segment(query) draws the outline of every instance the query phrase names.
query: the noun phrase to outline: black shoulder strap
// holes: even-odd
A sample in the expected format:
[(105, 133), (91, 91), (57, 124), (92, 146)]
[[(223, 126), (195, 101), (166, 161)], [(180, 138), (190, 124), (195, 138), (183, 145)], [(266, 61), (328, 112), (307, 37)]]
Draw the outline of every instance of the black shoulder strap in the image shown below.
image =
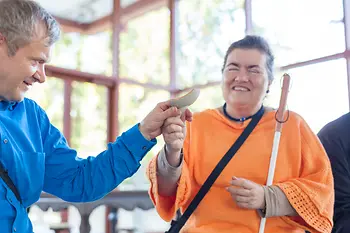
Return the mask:
[(193, 212), (204, 197), (223, 170), (244, 142), (253, 130), (263, 116), (264, 111), (260, 111), (260, 113), (255, 115), (251, 121), (242, 133), (220, 161), (213, 170), (196, 195), (184, 213), (178, 221), (173, 221), (170, 228), (166, 233), (178, 233), (185, 224), (188, 219)]
[(6, 184), (12, 191), (15, 195), (19, 202), (22, 203), (22, 200), (18, 191), (16, 187), (9, 176), (7, 170), (5, 170), (5, 169), (1, 163), (0, 164), (0, 176)]

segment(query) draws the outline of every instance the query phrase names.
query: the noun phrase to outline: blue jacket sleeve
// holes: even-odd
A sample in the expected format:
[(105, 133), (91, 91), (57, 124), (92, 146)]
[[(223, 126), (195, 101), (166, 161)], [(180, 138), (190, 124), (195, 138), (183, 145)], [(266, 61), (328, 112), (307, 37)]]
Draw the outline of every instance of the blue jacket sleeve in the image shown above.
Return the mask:
[(82, 159), (77, 156), (77, 152), (69, 147), (66, 140), (60, 131), (51, 124), (47, 116), (42, 109), (41, 114), (41, 127), (43, 138), (43, 145), (45, 154), (45, 173), (43, 190), (60, 198), (66, 201), (73, 202), (84, 202), (93, 201), (101, 198), (119, 185), (122, 181), (131, 176), (137, 171), (140, 166), (140, 162), (150, 149), (156, 144), (156, 140), (149, 141), (144, 138), (139, 130), (137, 124), (117, 138), (115, 142), (108, 144), (108, 149), (102, 152), (95, 157), (89, 157), (86, 159)]

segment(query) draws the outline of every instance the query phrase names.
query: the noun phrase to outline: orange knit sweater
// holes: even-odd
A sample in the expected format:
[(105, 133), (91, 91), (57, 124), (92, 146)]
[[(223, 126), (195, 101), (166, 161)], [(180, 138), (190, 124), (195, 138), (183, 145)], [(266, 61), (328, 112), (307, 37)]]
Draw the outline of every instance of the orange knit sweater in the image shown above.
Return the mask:
[[(313, 232), (331, 232), (332, 226), (334, 195), (333, 180), (330, 163), (322, 145), (303, 119), (295, 113), (291, 112), (288, 121), (284, 124), (281, 139), (273, 184), (281, 188), (300, 217), (272, 217), (267, 219), (265, 232), (277, 233), (282, 232), (297, 232), (304, 233), (304, 229)], [(275, 126), (275, 112), (267, 112), (251, 134), (221, 174), (185, 225), (182, 232), (191, 233), (237, 232), (242, 233), (258, 233), (260, 218), (256, 210), (243, 209), (237, 206), (230, 195), (225, 189), (233, 176), (244, 178), (260, 184), (266, 184)], [(152, 159), (146, 171), (151, 184), (149, 194), (160, 216), (167, 221), (171, 220), (177, 209), (181, 208), (182, 212), (189, 204), (215, 166), (248, 124), (249, 120), (240, 125), (225, 118), (218, 110), (211, 109), (200, 113), (196, 113), (192, 122), (187, 124), (187, 135), (184, 145), (184, 161), (176, 195), (172, 197), (163, 197), (158, 194), (157, 175), (157, 157)]]

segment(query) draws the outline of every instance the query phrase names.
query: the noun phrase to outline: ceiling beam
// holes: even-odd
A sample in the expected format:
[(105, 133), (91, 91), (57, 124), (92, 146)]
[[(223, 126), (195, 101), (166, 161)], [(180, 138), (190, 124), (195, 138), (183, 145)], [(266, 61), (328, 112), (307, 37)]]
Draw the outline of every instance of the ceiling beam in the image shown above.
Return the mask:
[(143, 15), (148, 12), (159, 9), (163, 6), (167, 7), (168, 1), (166, 0), (140, 0), (122, 9), (121, 15), (121, 19), (122, 23), (126, 23), (130, 20), (138, 17)]
[(55, 16), (54, 16), (57, 21), (58, 21), (60, 25), (62, 30), (67, 33), (71, 32), (84, 33), (85, 33), (87, 25), (85, 24), (81, 24), (75, 21), (70, 20)]
[(112, 22), (113, 17), (112, 15), (108, 15), (93, 22), (89, 24), (88, 23), (85, 32), (85, 34), (89, 34), (89, 35), (98, 33), (99, 32), (105, 31), (109, 29), (112, 29)]

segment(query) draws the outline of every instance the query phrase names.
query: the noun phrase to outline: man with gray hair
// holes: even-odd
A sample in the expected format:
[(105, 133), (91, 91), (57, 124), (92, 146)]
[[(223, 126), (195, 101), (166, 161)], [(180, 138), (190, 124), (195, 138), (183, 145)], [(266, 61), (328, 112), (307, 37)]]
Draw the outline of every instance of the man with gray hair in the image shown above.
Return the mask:
[[(180, 110), (170, 107), (169, 101), (160, 103), (140, 122), (125, 132), (112, 143), (108, 143), (108, 149), (102, 152), (96, 157), (91, 157), (84, 159), (77, 157), (76, 151), (70, 148), (61, 132), (51, 124), (44, 110), (33, 101), (24, 97), (25, 92), (36, 82), (41, 83), (45, 82), (46, 78), (44, 66), (50, 58), (52, 45), (59, 39), (60, 31), (58, 23), (49, 13), (34, 1), (26, 0), (2, 0), (0, 4), (0, 167), (0, 228), (2, 233), (16, 232), (27, 233), (33, 233), (32, 225), (28, 217), (26, 209), (38, 200), (42, 191), (50, 193), (70, 202), (85, 202), (97, 200), (111, 191), (126, 178), (134, 174), (140, 166), (140, 161), (145, 155), (156, 143), (156, 138), (161, 132), (161, 128), (166, 118), (180, 115)], [(187, 110), (185, 115), (186, 120), (191, 120), (192, 114)]]

